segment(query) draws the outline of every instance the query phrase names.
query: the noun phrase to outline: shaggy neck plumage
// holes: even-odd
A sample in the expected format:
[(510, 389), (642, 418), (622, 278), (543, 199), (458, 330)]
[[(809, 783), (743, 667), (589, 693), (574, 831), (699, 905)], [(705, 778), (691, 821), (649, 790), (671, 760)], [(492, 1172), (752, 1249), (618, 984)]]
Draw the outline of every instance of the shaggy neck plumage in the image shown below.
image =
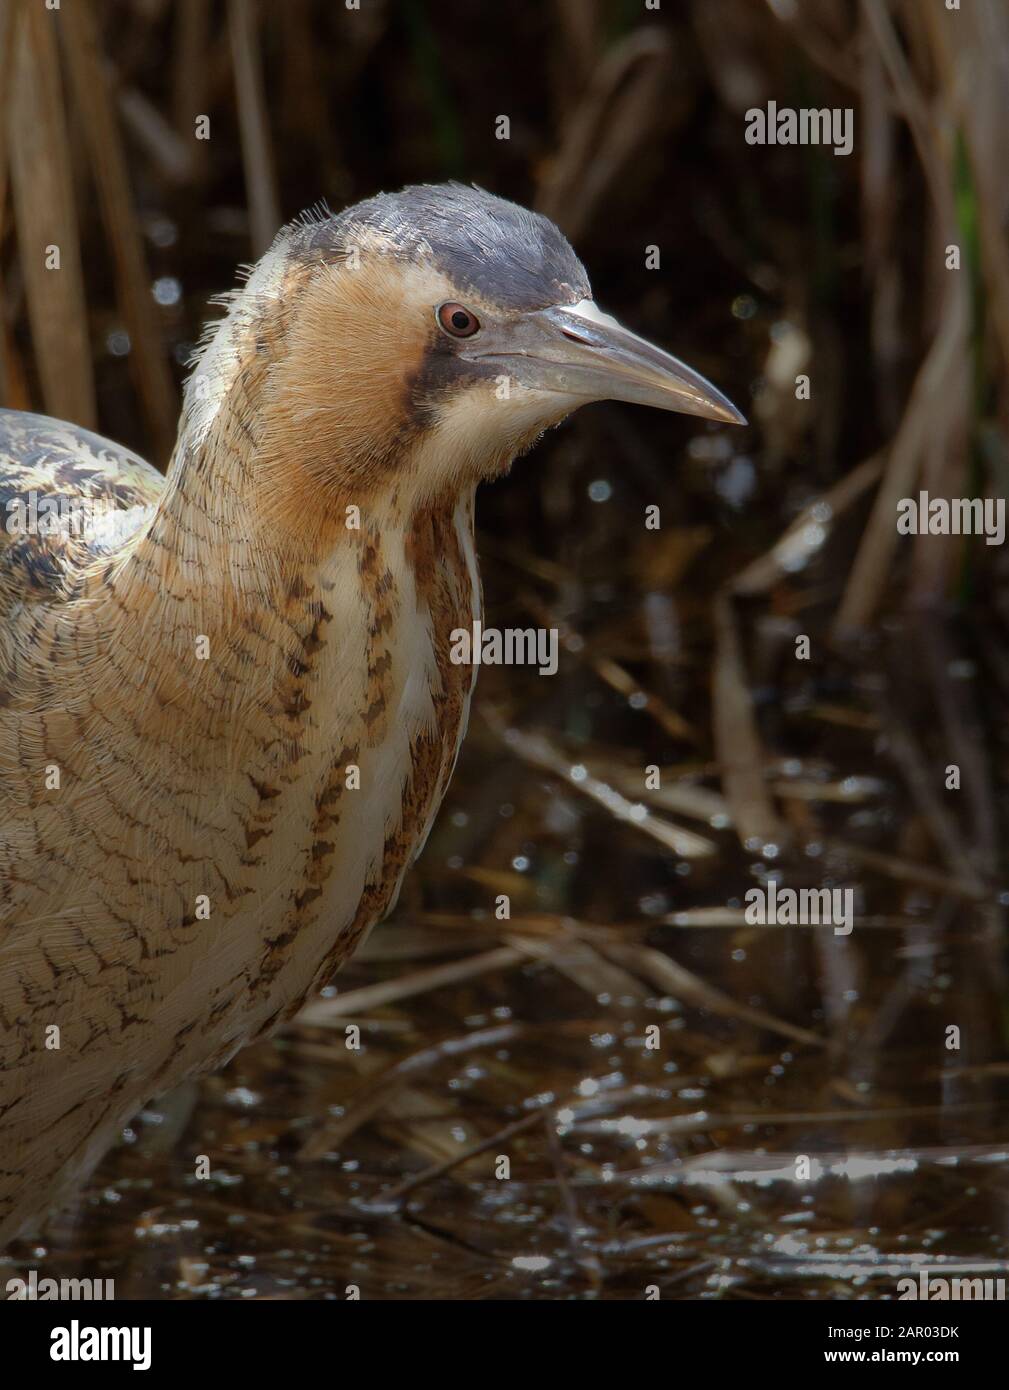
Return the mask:
[[(439, 472), (429, 450), (444, 458), (439, 441), (412, 433), (392, 411), (376, 411), (373, 389), (385, 370), (390, 402), (396, 399), (402, 345), (379, 336), (372, 365), (340, 338), (351, 322), (370, 319), (362, 270), (351, 277), (330, 268), (313, 270), (292, 260), (278, 246), (259, 263), (206, 344), (187, 385), (180, 432), (165, 491), (149, 524), (124, 550), (115, 587), (141, 599), (123, 607), (156, 615), (187, 642), (195, 632), (237, 648), (243, 625), (253, 622), (286, 632), (291, 589), (321, 602), (326, 577), (341, 566), (340, 556), (378, 550), (406, 554), (418, 551), (411, 538), (437, 514), (449, 525), (463, 493), (472, 494), (473, 474), (443, 474), (436, 496), (425, 491)], [(277, 635), (278, 660), (287, 639)]]

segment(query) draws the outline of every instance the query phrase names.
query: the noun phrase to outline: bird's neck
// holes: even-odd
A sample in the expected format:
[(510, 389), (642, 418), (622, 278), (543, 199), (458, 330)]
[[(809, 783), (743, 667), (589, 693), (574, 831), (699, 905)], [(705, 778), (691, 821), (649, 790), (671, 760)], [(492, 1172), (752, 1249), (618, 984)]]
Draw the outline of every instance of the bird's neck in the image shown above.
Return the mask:
[[(266, 698), (290, 681), (291, 667), (303, 664), (302, 649), (316, 642), (319, 621), (332, 622), (359, 651), (376, 623), (422, 623), (434, 646), (448, 650), (450, 630), (470, 624), (479, 595), (473, 546), (473, 486), (424, 501), (408, 493), (362, 496), (360, 506), (335, 491), (311, 496), (296, 450), (286, 457), (259, 447), (265, 424), (253, 398), (231, 392), (202, 437), (183, 426), (164, 493), (149, 524), (124, 552), (110, 583), (104, 568), (100, 597), (116, 621), (140, 634), (121, 632), (122, 642), (150, 660), (152, 695), (184, 707), (188, 696), (208, 686), (206, 706), (220, 708), (222, 720), (232, 720), (249, 700)], [(234, 684), (234, 699), (220, 701), (222, 673)], [(255, 664), (239, 669), (251, 645), (258, 654)], [(398, 594), (410, 594), (411, 604), (393, 602)]]
[(379, 539), (399, 537), (402, 545), (435, 514), (450, 519), (473, 489), (457, 488), (438, 497), (419, 497), (407, 487), (379, 490), (347, 485), (348, 463), (336, 449), (321, 475), (317, 451), (308, 462), (314, 440), (285, 434), (274, 429), (268, 381), (270, 356), (263, 356), (237, 375), (210, 416), (189, 410), (183, 418), (164, 493), (150, 523), (131, 546), (123, 571), (127, 584), (156, 588), (163, 601), (183, 602), (204, 632), (241, 623), (250, 606), (279, 608), (293, 585), (313, 588), (340, 552), (365, 550)]

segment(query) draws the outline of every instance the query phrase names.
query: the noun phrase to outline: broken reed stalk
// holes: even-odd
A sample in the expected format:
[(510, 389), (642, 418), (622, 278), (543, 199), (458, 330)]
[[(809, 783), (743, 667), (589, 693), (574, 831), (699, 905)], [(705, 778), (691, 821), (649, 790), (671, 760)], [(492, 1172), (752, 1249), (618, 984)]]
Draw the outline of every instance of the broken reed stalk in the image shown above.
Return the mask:
[(250, 212), (250, 226), (253, 254), (258, 258), (268, 250), (280, 223), (279, 204), (276, 188), (262, 74), (257, 12), (249, 0), (228, 0), (228, 15), (233, 57), (242, 153)]
[(60, 13), (64, 54), (98, 189), (104, 229), (113, 254), (119, 303), (131, 341), (130, 366), (144, 407), (153, 442), (155, 457), (164, 467), (174, 444), (178, 419), (178, 399), (162, 341), (136, 205), (133, 198), (126, 158), (106, 70), (99, 51), (93, 13), (84, 5), (70, 5)]
[[(5, 224), (8, 163), (7, 156), (7, 133), (16, 36), (17, 0), (0, 0), (0, 246), (2, 246)], [(3, 278), (0, 274), (0, 401), (8, 401), (10, 393), (7, 363), (7, 318)]]
[(9, 133), (12, 180), (20, 262), (25, 280), (32, 337), (45, 407), (50, 414), (93, 429), (96, 424), (96, 408), (78, 228), (53, 13), (33, 5), (23, 11), (17, 39)]

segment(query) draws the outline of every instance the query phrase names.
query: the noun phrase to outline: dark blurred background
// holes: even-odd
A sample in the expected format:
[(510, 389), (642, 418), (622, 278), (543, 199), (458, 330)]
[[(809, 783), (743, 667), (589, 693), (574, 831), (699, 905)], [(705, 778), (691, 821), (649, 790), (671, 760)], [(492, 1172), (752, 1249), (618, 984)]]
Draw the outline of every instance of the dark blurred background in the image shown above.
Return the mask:
[[(279, 224), (324, 197), (333, 209), (402, 183), (460, 178), (545, 211), (573, 240), (602, 306), (705, 373), (750, 416), (744, 431), (602, 403), (585, 409), (479, 499), (488, 623), (561, 628), (561, 671), (549, 680), (515, 667), (483, 670), (468, 742), (438, 825), (393, 917), (293, 1028), (144, 1114), (31, 1263), (47, 1273), (115, 1277), (118, 1297), (340, 1297), (355, 1283), (365, 1298), (622, 1297), (890, 1297), (906, 1272), (1005, 1272), (1009, 1250), (1006, 1114), (1006, 560), (978, 539), (897, 536), (896, 501), (906, 495), (1005, 497), (1009, 335), (1009, 5), (998, 0), (676, 0), (556, 0), (507, 6), (475, 0), (287, 0), (281, 5), (203, 0), (0, 0), (0, 402), (89, 424), (167, 466), (187, 360), (215, 295), (266, 248)], [(746, 925), (742, 895), (775, 875), (786, 886), (853, 888), (855, 932)], [(746, 111), (767, 104), (854, 110), (854, 150), (745, 143)], [(60, 246), (61, 274), (44, 271), (37, 246)], [(193, 1178), (195, 1155), (211, 1157), (211, 1180)], [(814, 1159), (811, 1179), (795, 1180), (797, 1155)]]

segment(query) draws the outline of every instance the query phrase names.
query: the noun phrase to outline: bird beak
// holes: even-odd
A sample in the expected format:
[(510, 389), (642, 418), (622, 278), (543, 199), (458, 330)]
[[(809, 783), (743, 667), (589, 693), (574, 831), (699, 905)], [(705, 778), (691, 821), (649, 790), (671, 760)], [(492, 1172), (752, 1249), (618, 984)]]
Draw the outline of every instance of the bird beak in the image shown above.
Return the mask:
[(476, 338), (466, 355), (489, 366), (500, 365), (502, 371), (527, 388), (575, 397), (575, 405), (606, 399), (636, 403), (727, 423), (746, 424), (745, 418), (721, 392), (687, 365), (621, 326), (614, 318), (599, 311), (592, 300), (584, 299), (570, 306), (553, 306), (524, 315), (520, 320), (496, 326), (488, 325)]

